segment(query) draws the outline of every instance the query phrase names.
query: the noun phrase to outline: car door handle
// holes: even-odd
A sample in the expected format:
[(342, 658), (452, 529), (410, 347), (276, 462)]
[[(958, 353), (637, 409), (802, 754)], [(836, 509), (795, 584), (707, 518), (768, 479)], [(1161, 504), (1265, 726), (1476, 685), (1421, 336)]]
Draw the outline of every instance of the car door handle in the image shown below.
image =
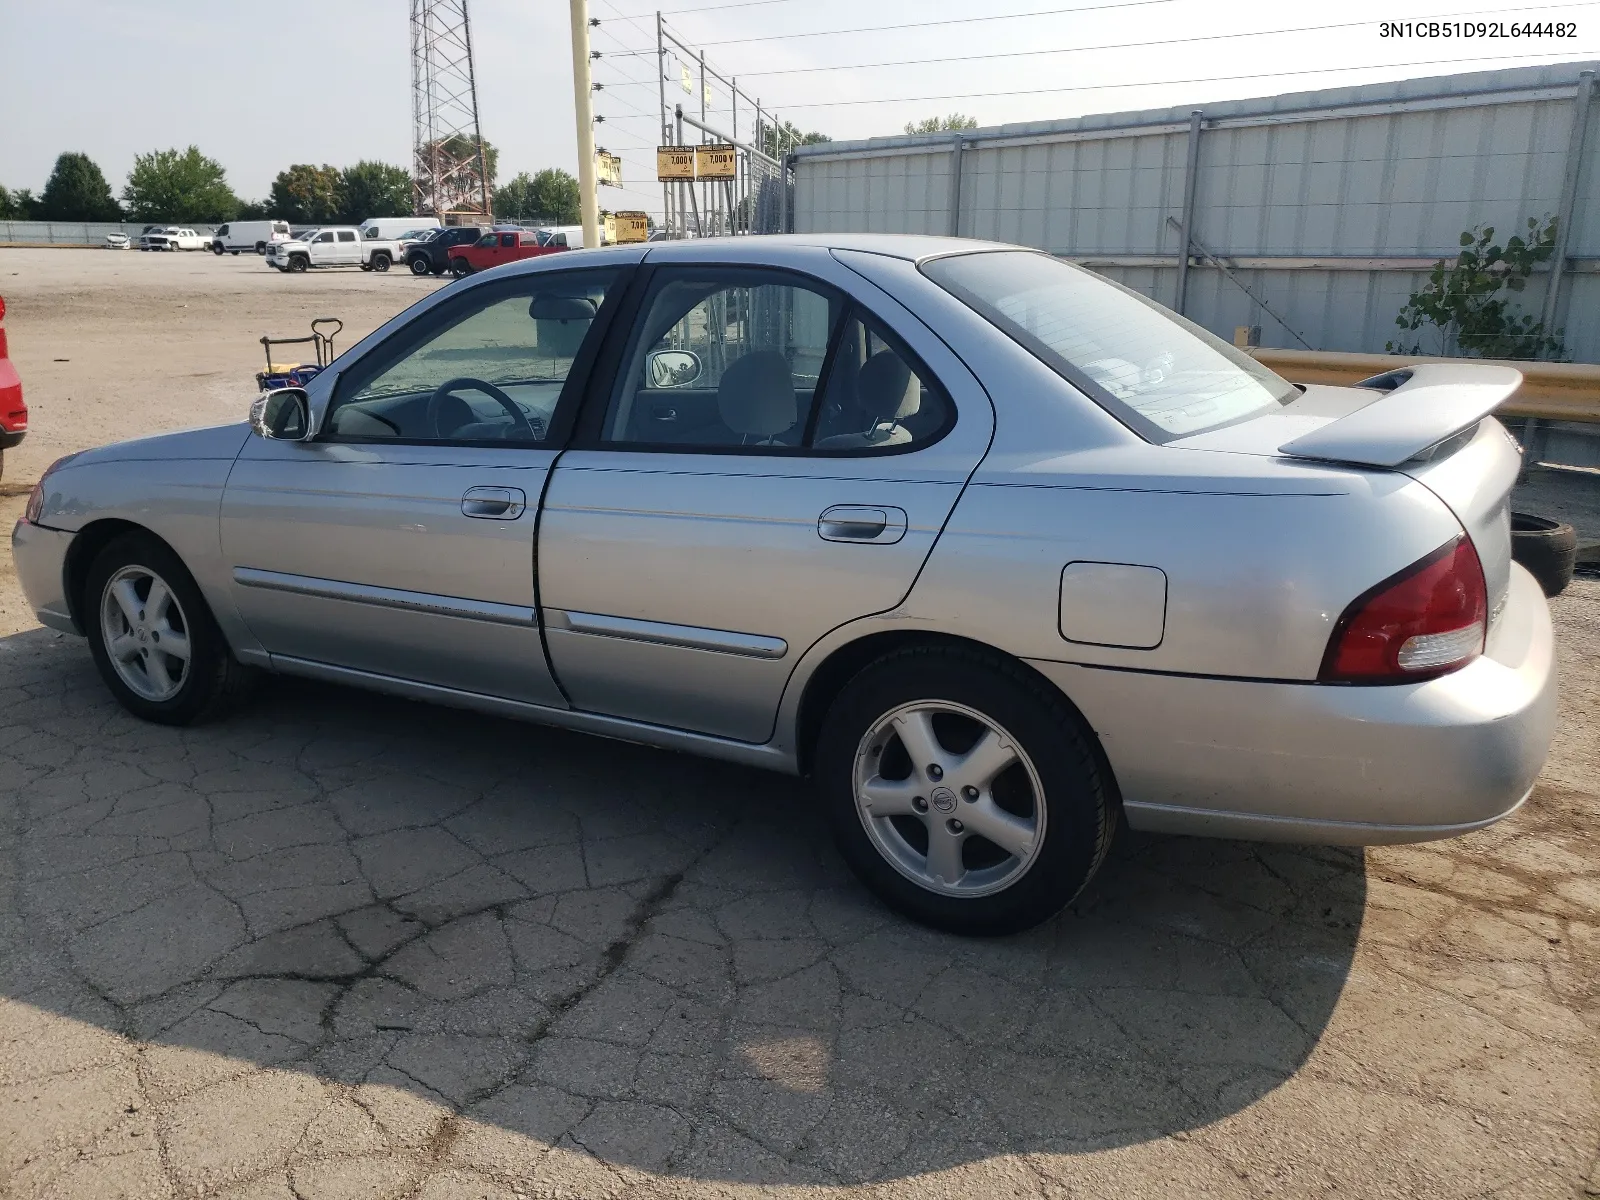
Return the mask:
[(526, 506), (526, 495), (521, 489), (492, 486), (475, 486), (467, 490), (461, 501), (461, 510), (464, 515), (475, 518), (499, 520), (515, 520), (521, 516)]
[(818, 519), (818, 533), (824, 540), (881, 544), (892, 544), (902, 539), (907, 529), (907, 516), (903, 509), (886, 506), (837, 505), (827, 508)]

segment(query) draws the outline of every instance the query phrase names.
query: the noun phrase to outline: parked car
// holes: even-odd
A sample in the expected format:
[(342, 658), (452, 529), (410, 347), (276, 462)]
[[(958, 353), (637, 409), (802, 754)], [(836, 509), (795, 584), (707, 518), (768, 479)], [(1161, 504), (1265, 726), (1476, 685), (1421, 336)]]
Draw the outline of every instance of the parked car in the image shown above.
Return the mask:
[(28, 412), (23, 396), (20, 377), (9, 357), (7, 336), (3, 325), (6, 309), (4, 298), (0, 296), (0, 478), (4, 472), (4, 451), (18, 445), (24, 439), (28, 426)]
[[(583, 226), (561, 226), (540, 228), (538, 232), (542, 243), (562, 248), (576, 249), (584, 247)], [(604, 240), (603, 229), (600, 236)]]
[(259, 221), (237, 221), (219, 226), (214, 233), (210, 248), (219, 256), (226, 252), (237, 256), (242, 251), (264, 255), (271, 244), (289, 240), (291, 236), (290, 226), (287, 222), (279, 220), (263, 220)]
[(542, 241), (535, 231), (511, 230), (485, 232), (477, 241), (449, 248), (448, 253), (450, 271), (455, 276), (460, 277), (507, 263), (559, 252), (565, 250), (565, 246)]
[(442, 223), (436, 218), (409, 216), (405, 217), (369, 218), (363, 221), (358, 228), (363, 239), (396, 240), (404, 240), (405, 236), (420, 230), (439, 229)]
[(131, 244), (129, 236), (125, 233), (119, 231), (109, 233), (105, 236), (104, 249), (123, 250), (129, 249)]
[(846, 861), (882, 899), (923, 922), (966, 933), (1016, 931), (1061, 909), (1096, 872), (1117, 827), (1320, 844), (1403, 842), (1455, 835), (1499, 821), (1527, 797), (1553, 734), (1556, 694), (1550, 613), (1535, 579), (1511, 558), (1506, 502), (1521, 456), (1493, 413), (1521, 376), (1495, 365), (1415, 365), (1351, 388), (1291, 385), (1242, 352), (1128, 289), (1046, 254), (986, 242), (882, 235), (807, 235), (629, 245), (528, 261), (428, 296), (339, 356), (306, 386), (264, 393), (245, 424), (147, 438), (70, 457), (44, 475), (12, 537), (17, 573), (42, 623), (86, 636), (99, 672), (120, 704), (148, 721), (185, 725), (238, 703), (258, 669), (303, 675), (811, 776)]
[(189, 227), (159, 226), (148, 231), (141, 236), (140, 249), (148, 251), (182, 251), (207, 249), (210, 245), (210, 239)]
[(358, 266), (365, 270), (386, 272), (392, 263), (402, 258), (399, 243), (380, 239), (363, 239), (354, 226), (332, 226), (312, 230), (286, 241), (269, 246), (266, 257), (267, 264), (282, 271), (300, 272), (312, 267)]
[(448, 255), (452, 249), (474, 243), (487, 232), (480, 226), (455, 226), (442, 228), (423, 240), (405, 246), (405, 260), (413, 275), (433, 274), (438, 275), (449, 269)]

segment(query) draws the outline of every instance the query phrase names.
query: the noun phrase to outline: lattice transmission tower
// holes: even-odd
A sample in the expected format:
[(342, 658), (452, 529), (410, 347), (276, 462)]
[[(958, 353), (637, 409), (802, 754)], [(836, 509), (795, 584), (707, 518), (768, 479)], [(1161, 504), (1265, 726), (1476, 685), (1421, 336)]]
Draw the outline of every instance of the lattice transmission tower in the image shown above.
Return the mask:
[(490, 218), (490, 182), (479, 121), (467, 0), (411, 0), (411, 21), (414, 148), (413, 187), (415, 214), (442, 219)]

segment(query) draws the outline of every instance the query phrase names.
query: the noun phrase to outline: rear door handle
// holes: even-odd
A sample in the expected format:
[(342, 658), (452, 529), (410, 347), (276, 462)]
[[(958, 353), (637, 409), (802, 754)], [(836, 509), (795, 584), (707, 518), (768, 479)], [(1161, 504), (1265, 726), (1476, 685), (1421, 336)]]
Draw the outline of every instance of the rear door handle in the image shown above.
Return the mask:
[(461, 512), (468, 517), (497, 520), (515, 520), (521, 516), (526, 506), (526, 495), (521, 489), (495, 486), (475, 486), (467, 490), (461, 501)]
[(818, 519), (818, 533), (823, 540), (879, 544), (891, 544), (903, 539), (907, 529), (907, 515), (901, 508), (886, 506), (835, 505), (824, 511)]

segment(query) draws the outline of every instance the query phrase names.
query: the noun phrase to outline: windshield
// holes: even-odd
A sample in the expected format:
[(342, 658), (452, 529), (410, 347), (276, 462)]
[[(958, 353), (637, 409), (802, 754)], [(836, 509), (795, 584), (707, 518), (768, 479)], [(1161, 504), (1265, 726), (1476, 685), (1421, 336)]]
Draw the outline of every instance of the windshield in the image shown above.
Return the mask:
[(1024, 251), (964, 253), (925, 263), (925, 273), (1149, 440), (1163, 442), (1237, 422), (1298, 397), (1295, 387), (1232, 345), (1128, 288), (1046, 254)]

